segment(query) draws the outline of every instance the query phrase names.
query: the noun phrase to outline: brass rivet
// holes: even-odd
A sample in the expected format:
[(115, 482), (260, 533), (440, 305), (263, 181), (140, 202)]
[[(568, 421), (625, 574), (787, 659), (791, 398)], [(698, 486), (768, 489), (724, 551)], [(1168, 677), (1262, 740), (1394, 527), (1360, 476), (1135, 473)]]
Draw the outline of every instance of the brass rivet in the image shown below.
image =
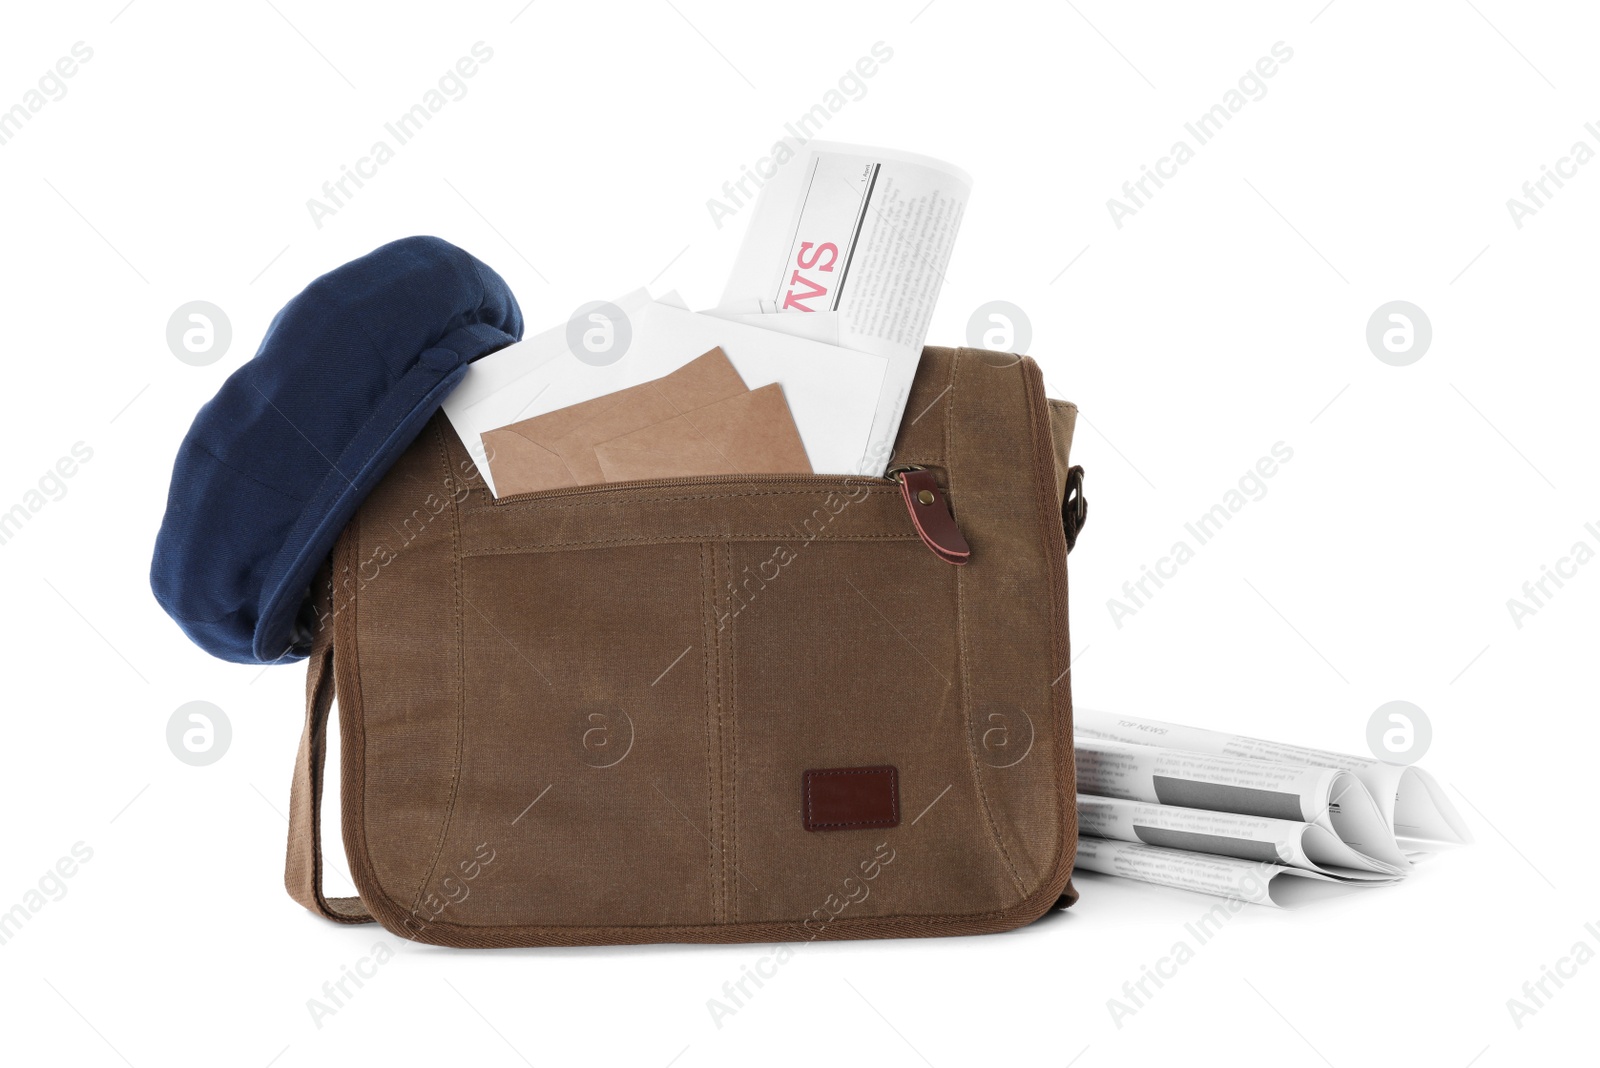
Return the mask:
[(935, 496), (931, 490), (923, 489), (918, 492), (917, 497), (918, 502), (924, 506), (934, 504)]

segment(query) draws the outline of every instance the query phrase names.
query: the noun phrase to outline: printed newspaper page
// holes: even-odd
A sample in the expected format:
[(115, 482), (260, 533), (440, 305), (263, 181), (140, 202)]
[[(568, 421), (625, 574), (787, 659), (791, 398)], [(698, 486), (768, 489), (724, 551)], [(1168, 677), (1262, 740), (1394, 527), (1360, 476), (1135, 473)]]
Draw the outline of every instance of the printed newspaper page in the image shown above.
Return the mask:
[(888, 461), (972, 186), (971, 177), (955, 166), (929, 158), (882, 148), (790, 139), (781, 144), (788, 149), (763, 185), (730, 282), (714, 314), (885, 357), (889, 360), (869, 446), (859, 473), (881, 476)]
[(1080, 831), (1082, 835), (1293, 867), (1348, 881), (1377, 884), (1397, 881), (1401, 876), (1350, 847), (1325, 827), (1304, 822), (1178, 807), (1081, 794), (1077, 797)]
[(1086, 709), (1074, 710), (1074, 734), (1079, 737), (1096, 738), (1256, 760), (1345, 770), (1357, 777), (1370, 792), (1391, 831), (1408, 853), (1471, 843), (1472, 837), (1458, 811), (1434, 778), (1420, 768), (1144, 718), (1118, 715)]
[(1318, 873), (1275, 864), (1095, 838), (1084, 838), (1079, 842), (1076, 865), (1079, 869), (1278, 908), (1294, 908), (1318, 897), (1351, 889), (1351, 885)]
[(1296, 821), (1321, 826), (1380, 869), (1396, 874), (1410, 868), (1410, 862), (1396, 844), (1372, 796), (1350, 772), (1327, 767), (1306, 767), (1079, 737), (1075, 741), (1078, 790), (1084, 793), (1164, 805)]

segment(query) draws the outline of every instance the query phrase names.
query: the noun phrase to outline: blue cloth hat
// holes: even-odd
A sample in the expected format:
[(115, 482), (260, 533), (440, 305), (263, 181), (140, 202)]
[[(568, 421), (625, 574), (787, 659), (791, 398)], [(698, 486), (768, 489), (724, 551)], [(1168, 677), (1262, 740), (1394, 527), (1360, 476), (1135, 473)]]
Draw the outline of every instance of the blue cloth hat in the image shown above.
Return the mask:
[(470, 362), (520, 339), (524, 325), (516, 299), (496, 272), (461, 249), (433, 236), (397, 240), (318, 278), (277, 313), (256, 355), (227, 379), (215, 397), (202, 407), (179, 450), (152, 562), (151, 585), (157, 600), (196, 644), (219, 658), (240, 663), (280, 663), (304, 658), (312, 635), (300, 617), (317, 570), (359, 505), (461, 381)]

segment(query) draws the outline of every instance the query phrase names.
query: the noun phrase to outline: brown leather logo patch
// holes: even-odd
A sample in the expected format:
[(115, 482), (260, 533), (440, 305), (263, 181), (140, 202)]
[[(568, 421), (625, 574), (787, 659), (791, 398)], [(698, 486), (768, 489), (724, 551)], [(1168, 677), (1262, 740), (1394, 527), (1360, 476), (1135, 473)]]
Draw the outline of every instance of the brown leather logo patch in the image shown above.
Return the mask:
[(887, 766), (808, 770), (803, 773), (803, 821), (806, 831), (818, 831), (897, 826), (900, 820), (896, 767)]

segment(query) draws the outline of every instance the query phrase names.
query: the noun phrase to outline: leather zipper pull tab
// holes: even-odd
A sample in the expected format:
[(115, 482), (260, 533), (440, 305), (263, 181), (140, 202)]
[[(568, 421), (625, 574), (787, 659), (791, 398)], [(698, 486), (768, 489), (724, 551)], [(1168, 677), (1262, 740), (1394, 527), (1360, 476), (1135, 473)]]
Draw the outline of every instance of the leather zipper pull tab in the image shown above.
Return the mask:
[(970, 547), (956, 524), (947, 499), (932, 473), (924, 469), (912, 468), (899, 470), (893, 476), (899, 481), (902, 494), (914, 526), (922, 541), (941, 559), (954, 565), (963, 565), (970, 559)]

